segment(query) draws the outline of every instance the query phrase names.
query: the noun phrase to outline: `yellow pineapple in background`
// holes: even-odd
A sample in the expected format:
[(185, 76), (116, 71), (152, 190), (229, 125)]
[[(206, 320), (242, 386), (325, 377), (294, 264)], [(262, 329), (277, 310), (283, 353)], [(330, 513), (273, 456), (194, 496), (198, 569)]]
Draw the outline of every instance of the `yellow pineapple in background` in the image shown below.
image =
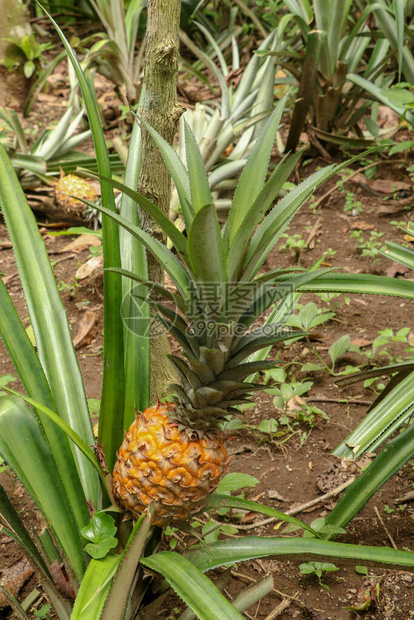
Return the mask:
[(65, 213), (78, 218), (82, 218), (88, 207), (80, 200), (72, 197), (75, 196), (92, 202), (96, 201), (98, 197), (98, 193), (90, 182), (78, 176), (71, 174), (65, 176), (61, 169), (61, 175), (59, 180), (55, 186), (55, 198), (58, 206), (62, 208)]

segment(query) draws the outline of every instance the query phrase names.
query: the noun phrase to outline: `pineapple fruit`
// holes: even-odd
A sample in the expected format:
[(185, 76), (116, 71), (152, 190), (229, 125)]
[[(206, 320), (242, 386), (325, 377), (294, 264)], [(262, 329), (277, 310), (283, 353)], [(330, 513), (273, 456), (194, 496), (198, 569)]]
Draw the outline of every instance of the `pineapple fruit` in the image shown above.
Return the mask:
[[(272, 209), (273, 202), (301, 156), (297, 153), (281, 161), (266, 182), (268, 163), (284, 104), (283, 99), (274, 111), (252, 151), (240, 178), (226, 224), (220, 228), (202, 159), (195, 140), (187, 124), (185, 130), (188, 171), (176, 154), (150, 126), (143, 124), (159, 147), (177, 188), (187, 233), (187, 238), (150, 202), (135, 192), (135, 201), (150, 213), (169, 238), (176, 251), (175, 255), (148, 234), (107, 209), (97, 207), (133, 233), (164, 267), (176, 287), (176, 293), (161, 285), (156, 285), (157, 298), (149, 295), (145, 300), (155, 308), (160, 321), (182, 347), (182, 356), (169, 356), (182, 383), (172, 384), (173, 402), (150, 407), (135, 418), (119, 450), (113, 474), (113, 492), (115, 500), (136, 518), (152, 503), (154, 508), (153, 522), (162, 526), (184, 519), (201, 510), (205, 499), (216, 487), (229, 461), (220, 424), (230, 414), (238, 413), (238, 406), (250, 402), (251, 394), (264, 386), (255, 383), (254, 378), (261, 370), (276, 366), (274, 362), (264, 360), (273, 344), (298, 335), (283, 332), (283, 323), (294, 307), (294, 290), (330, 270), (316, 269), (306, 272), (276, 270), (260, 274), (260, 269), (294, 214), (315, 189), (335, 172), (335, 167), (317, 172), (286, 196)], [(153, 285), (131, 273), (122, 270), (123, 275), (141, 283), (151, 289)], [(273, 310), (265, 324), (257, 320), (268, 308)]]
[(113, 476), (115, 494), (121, 504), (136, 517), (153, 502), (157, 503), (154, 522), (159, 525), (165, 525), (174, 520), (186, 519), (189, 513), (200, 510), (206, 497), (217, 485), (224, 471), (228, 461), (227, 452), (223, 442), (223, 434), (216, 428), (201, 433), (190, 427), (181, 425), (176, 417), (176, 406), (159, 403), (155, 406), (149, 408), (137, 418), (131, 426), (120, 449)]
[(77, 218), (81, 218), (87, 208), (84, 202), (73, 197), (73, 195), (93, 203), (98, 198), (98, 194), (94, 187), (86, 180), (75, 175), (71, 174), (65, 176), (61, 169), (61, 175), (59, 180), (55, 186), (55, 198), (58, 205), (68, 214)]

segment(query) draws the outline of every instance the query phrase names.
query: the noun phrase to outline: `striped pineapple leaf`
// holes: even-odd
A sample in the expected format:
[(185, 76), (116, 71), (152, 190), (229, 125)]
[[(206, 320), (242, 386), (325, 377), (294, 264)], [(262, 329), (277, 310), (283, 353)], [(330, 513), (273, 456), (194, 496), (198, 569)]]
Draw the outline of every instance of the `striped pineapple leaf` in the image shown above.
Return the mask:
[[(150, 329), (149, 305), (139, 303), (134, 299), (133, 294), (136, 289), (141, 289), (129, 279), (122, 278), (123, 317), (127, 317), (127, 321), (124, 320), (124, 360), (125, 382), (123, 428), (128, 428), (133, 421), (135, 410), (141, 411), (150, 405), (150, 340), (148, 336)], [(121, 263), (123, 269), (132, 271), (147, 280), (148, 275), (146, 251), (141, 242), (122, 228), (119, 231)], [(134, 123), (129, 146), (125, 177), (125, 186), (129, 188), (137, 187), (141, 170), (141, 131), (139, 125)], [(121, 197), (120, 215), (136, 226), (140, 226), (139, 215), (135, 200), (125, 193)], [(107, 427), (109, 433), (112, 430)]]
[[(118, 181), (101, 175), (95, 175), (109, 183), (115, 188), (121, 191), (132, 200), (134, 204), (138, 204), (143, 210), (147, 212), (160, 227), (173, 244), (175, 248), (185, 262), (188, 263), (187, 242), (185, 237), (171, 221), (162, 212), (158, 207), (144, 196), (133, 189)], [(139, 219), (133, 222), (130, 215), (127, 220), (139, 227)], [(121, 210), (121, 216), (125, 217)], [(135, 206), (134, 211), (137, 211)]]
[(243, 616), (231, 604), (209, 579), (191, 562), (180, 554), (170, 551), (164, 551), (141, 560), (141, 564), (162, 574), (182, 599), (195, 613), (200, 620), (242, 620)]
[[(52, 409), (56, 408), (42, 367), (38, 357), (2, 280), (0, 278), (0, 333), (3, 341), (26, 392), (37, 401)], [(49, 418), (38, 409), (34, 410), (49, 444), (55, 460), (57, 469), (61, 478), (79, 527), (83, 527), (89, 519), (89, 512), (73, 454), (67, 438)]]
[[(120, 419), (119, 403), (123, 402), (125, 381), (123, 340), (124, 330), (119, 311), (122, 301), (122, 280), (116, 272), (104, 271), (104, 352), (103, 375), (99, 432), (99, 440), (102, 444), (108, 467), (112, 467), (116, 457), (116, 451), (123, 439), (123, 415)], [(64, 46), (79, 83), (87, 113), (95, 149), (99, 174), (111, 178), (111, 166), (92, 82), (87, 79), (77, 58), (65, 36), (51, 15), (42, 7), (44, 11), (54, 26)], [(102, 219), (104, 267), (121, 267), (119, 236), (117, 224), (106, 217)], [(101, 181), (101, 200), (111, 211), (116, 212), (113, 188), (108, 182)]]
[[(414, 456), (414, 426), (410, 425), (402, 432), (389, 441), (378, 455), (372, 462), (347, 489), (332, 511), (328, 515), (327, 522), (338, 527), (345, 527), (355, 515), (359, 513), (372, 496), (395, 474)], [(411, 552), (412, 562), (414, 566), (414, 554)], [(414, 407), (411, 403), (411, 415)], [(412, 383), (413, 372), (410, 377)], [(410, 389), (412, 398), (412, 387)]]
[[(138, 227), (132, 224), (119, 215), (100, 205), (94, 205), (95, 208), (109, 217), (118, 223), (127, 231), (142, 242), (146, 248), (164, 267), (183, 297), (187, 299), (192, 296), (192, 288), (190, 276), (185, 268), (172, 252), (166, 248), (163, 244)], [(89, 201), (83, 200), (87, 205)]]
[[(65, 310), (59, 294), (47, 252), (32, 211), (29, 206), (4, 148), (0, 144), (0, 202), (10, 238), (12, 243), (35, 338), (40, 362), (59, 416), (66, 422), (89, 444), (94, 443), (92, 427), (81, 375)], [(73, 448), (72, 450), (86, 498), (98, 506), (98, 481), (95, 473), (83, 456)], [(15, 350), (14, 357), (20, 354)]]
[(160, 134), (147, 123), (141, 120), (142, 124), (151, 136), (158, 147), (174, 182), (176, 186), (182, 211), (183, 217), (187, 230), (189, 229), (194, 215), (194, 210), (191, 201), (191, 193), (188, 173), (180, 158), (176, 152), (160, 135)]
[(278, 164), (256, 199), (251, 205), (245, 216), (242, 227), (240, 226), (229, 249), (228, 256), (228, 271), (230, 280), (236, 279), (241, 276), (241, 259), (247, 252), (250, 239), (254, 230), (268, 210), (272, 207), (273, 202), (277, 196), (303, 154), (303, 149), (294, 154), (290, 157), (286, 157)]
[(257, 537), (243, 537), (239, 539), (222, 540), (196, 548), (187, 554), (188, 560), (201, 571), (211, 570), (220, 566), (261, 557), (278, 557), (283, 556), (287, 559), (304, 562), (319, 560), (328, 561), (334, 557), (337, 564), (364, 564), (368, 566), (394, 567), (412, 569), (414, 565), (414, 553), (406, 551), (401, 551), (386, 547), (377, 547), (331, 542), (330, 541), (298, 537), (291, 538)]
[(204, 206), (213, 202), (210, 190), (209, 183), (202, 157), (198, 145), (188, 124), (184, 118), (184, 127), (186, 154), (190, 186), (192, 207), (195, 213), (201, 210)]
[(223, 283), (227, 282), (227, 269), (226, 260), (221, 233), (214, 204), (211, 203), (204, 206), (197, 212), (188, 233), (188, 246), (191, 263), (195, 277), (201, 283)]
[(398, 428), (410, 418), (414, 411), (414, 372), (404, 378), (375, 406), (369, 412), (362, 421), (352, 432), (332, 453), (338, 457), (350, 459), (357, 459), (367, 451), (374, 452), (388, 439), (393, 435)]
[(275, 135), (279, 125), (286, 101), (288, 95), (285, 95), (279, 102), (274, 111), (267, 122), (255, 144), (241, 175), (235, 192), (226, 227), (226, 235), (231, 245), (250, 208), (252, 203), (256, 200), (264, 185), (269, 163)]
[(21, 398), (16, 396), (6, 396), (0, 398), (0, 453), (19, 478), (50, 526), (53, 533), (68, 559), (76, 577), (80, 582), (85, 570), (85, 560), (78, 527), (60, 477), (56, 468), (56, 464), (48, 444), (31, 410)]

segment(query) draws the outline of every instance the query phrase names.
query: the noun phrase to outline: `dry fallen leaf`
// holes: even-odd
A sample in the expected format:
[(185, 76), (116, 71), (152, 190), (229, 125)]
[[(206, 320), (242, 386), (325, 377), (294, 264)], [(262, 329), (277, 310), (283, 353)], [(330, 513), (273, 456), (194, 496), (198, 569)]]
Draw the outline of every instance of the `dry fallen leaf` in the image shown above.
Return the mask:
[(95, 327), (96, 323), (98, 319), (98, 315), (90, 310), (86, 310), (80, 322), (78, 331), (76, 335), (73, 340), (73, 342), (75, 349), (80, 347), (89, 344), (94, 337), (96, 332)]
[(274, 490), (270, 490), (269, 489), (268, 494), (269, 499), (276, 500), (282, 502), (287, 502), (288, 500), (281, 495), (278, 491)]
[(288, 412), (290, 412), (294, 413), (298, 411), (301, 411), (303, 407), (306, 403), (306, 401), (296, 394), (294, 397), (289, 400), (287, 404), (287, 408)]
[(379, 602), (380, 590), (380, 580), (376, 578), (372, 578), (365, 580), (361, 588), (357, 592), (355, 602), (350, 606), (344, 607), (344, 609), (355, 611), (363, 611), (369, 609), (373, 605), (378, 606)]
[[(33, 574), (33, 570), (26, 558), (23, 558), (11, 566), (3, 570), (0, 580), (0, 585), (10, 593), (13, 597), (17, 597), (19, 592), (25, 583)], [(9, 600), (3, 592), (0, 592), (0, 610), (9, 606), (10, 604)]]
[(60, 252), (73, 252), (78, 253), (92, 246), (101, 246), (102, 243), (100, 238), (93, 234), (83, 234), (63, 248)]
[(374, 225), (371, 225), (367, 223), (363, 220), (359, 220), (354, 222), (353, 222), (350, 227), (353, 230), (364, 230), (364, 231), (368, 230), (372, 230), (375, 228)]
[(56, 560), (49, 566), (49, 571), (54, 583), (58, 590), (61, 595), (67, 598), (71, 599), (75, 599), (75, 593), (72, 587), (65, 569), (64, 563), (58, 564)]
[(100, 269), (103, 265), (103, 254), (95, 256), (90, 259), (80, 267), (77, 271), (75, 275), (76, 279), (84, 279), (92, 274), (95, 270)]
[(391, 194), (397, 191), (402, 191), (406, 190), (409, 191), (413, 189), (412, 184), (406, 182), (400, 181), (396, 181), (389, 179), (378, 179), (368, 183), (373, 191), (377, 191), (383, 193), (387, 193)]
[(351, 344), (356, 346), (360, 348), (365, 347), (372, 345), (373, 340), (368, 340), (364, 338), (360, 337), (362, 338), (356, 338), (352, 340), (351, 339)]
[(394, 214), (406, 210), (406, 208), (412, 208), (414, 201), (413, 197), (411, 196), (405, 199), (397, 200), (392, 200), (384, 201), (378, 210), (378, 213), (386, 215), (389, 214)]

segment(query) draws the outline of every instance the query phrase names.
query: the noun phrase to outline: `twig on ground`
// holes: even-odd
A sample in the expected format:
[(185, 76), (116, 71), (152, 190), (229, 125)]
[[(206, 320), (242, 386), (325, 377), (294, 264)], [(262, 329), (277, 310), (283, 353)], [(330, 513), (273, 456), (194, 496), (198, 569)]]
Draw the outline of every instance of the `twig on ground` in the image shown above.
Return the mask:
[[(372, 163), (362, 168), (355, 170), (354, 172), (344, 179), (342, 179), (342, 183), (349, 182), (355, 176), (360, 173), (364, 172), (364, 171), (376, 166), (381, 165), (392, 163), (392, 164), (399, 163), (404, 163), (405, 160), (394, 160), (393, 159), (389, 160), (381, 161)], [(313, 207), (316, 211), (322, 203), (322, 202), (338, 189), (336, 183), (334, 186), (318, 199)]]
[(392, 536), (386, 526), (381, 516), (377, 507), (375, 505), (374, 509), (379, 521), (383, 527), (391, 544), (394, 549), (398, 549), (398, 548)]
[[(3, 279), (3, 283), (6, 285), (13, 279), (19, 275), (19, 274), (20, 273), (17, 272), (13, 273), (8, 276), (5, 276), (1, 279)], [(78, 255), (74, 254), (73, 254), (66, 256), (54, 261), (54, 265), (55, 265), (61, 262), (75, 258)]]
[[(317, 497), (312, 500), (297, 507), (284, 511), (286, 515), (295, 515), (319, 503), (327, 500), (338, 495), (350, 485), (355, 479), (355, 477), (352, 477), (344, 483), (328, 492), (323, 495)], [(279, 520), (275, 517), (270, 517), (262, 521), (257, 522), (253, 524), (245, 525), (236, 525), (237, 528), (244, 531), (253, 529), (264, 526)]]
[(359, 405), (371, 405), (373, 401), (365, 400), (355, 400), (341, 399), (321, 398), (315, 397), (313, 398), (307, 398), (308, 403), (309, 402), (329, 402), (334, 403), (345, 404), (350, 405), (348, 404)]
[(273, 620), (282, 614), (292, 603), (299, 591), (297, 591), (294, 596), (295, 597), (290, 597), (288, 598), (284, 596), (283, 600), (279, 604), (273, 611), (268, 614), (264, 620)]

